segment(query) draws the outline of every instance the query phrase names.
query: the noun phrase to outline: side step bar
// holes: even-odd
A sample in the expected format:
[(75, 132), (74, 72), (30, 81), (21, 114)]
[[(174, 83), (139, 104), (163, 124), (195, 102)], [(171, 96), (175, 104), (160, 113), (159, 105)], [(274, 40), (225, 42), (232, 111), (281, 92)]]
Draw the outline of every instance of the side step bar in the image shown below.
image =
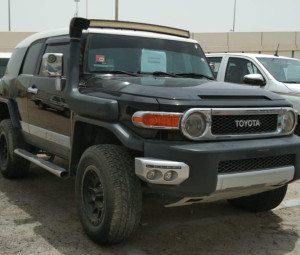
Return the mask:
[(67, 170), (56, 165), (48, 161), (44, 160), (29, 152), (23, 149), (15, 149), (14, 152), (16, 154), (37, 165), (41, 167), (55, 175), (63, 179), (67, 179), (69, 176), (68, 177), (68, 172)]

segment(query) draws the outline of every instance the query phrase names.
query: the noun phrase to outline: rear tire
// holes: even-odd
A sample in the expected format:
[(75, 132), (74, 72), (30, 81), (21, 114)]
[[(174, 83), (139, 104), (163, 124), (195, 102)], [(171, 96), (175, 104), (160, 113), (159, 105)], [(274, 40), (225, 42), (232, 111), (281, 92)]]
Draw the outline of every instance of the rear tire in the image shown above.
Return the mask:
[(29, 171), (30, 162), (22, 158), (14, 153), (15, 148), (23, 148), (22, 144), (20, 141), (20, 137), (18, 137), (18, 131), (14, 128), (10, 119), (5, 119), (0, 122), (0, 170), (2, 175), (7, 178), (14, 178), (23, 177), (27, 175)]
[(38, 103), (38, 108), (42, 110), (46, 109), (45, 108), (45, 105), (40, 101)]
[(284, 198), (287, 190), (287, 185), (282, 186), (282, 187), (272, 190), (261, 193), (255, 194), (250, 196), (242, 197), (237, 198), (228, 200), (229, 203), (234, 206), (250, 212), (259, 212), (272, 210), (280, 204)]
[(142, 204), (142, 199), (140, 183), (139, 179), (135, 176), (134, 169), (133, 159), (124, 147), (113, 145), (97, 145), (89, 148), (84, 152), (79, 163), (76, 179), (75, 188), (77, 205), (80, 219), (84, 229), (88, 236), (94, 241), (101, 244), (113, 244), (121, 242), (128, 238), (134, 233), (138, 226), (140, 219)]

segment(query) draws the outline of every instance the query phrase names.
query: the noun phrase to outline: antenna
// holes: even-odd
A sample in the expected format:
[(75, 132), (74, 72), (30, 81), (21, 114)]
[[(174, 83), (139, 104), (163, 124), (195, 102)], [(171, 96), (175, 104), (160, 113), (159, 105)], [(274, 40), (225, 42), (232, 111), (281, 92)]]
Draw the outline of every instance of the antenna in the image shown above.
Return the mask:
[(280, 45), (279, 42), (276, 50), (274, 56), (278, 57), (279, 56), (278, 53), (279, 47)]

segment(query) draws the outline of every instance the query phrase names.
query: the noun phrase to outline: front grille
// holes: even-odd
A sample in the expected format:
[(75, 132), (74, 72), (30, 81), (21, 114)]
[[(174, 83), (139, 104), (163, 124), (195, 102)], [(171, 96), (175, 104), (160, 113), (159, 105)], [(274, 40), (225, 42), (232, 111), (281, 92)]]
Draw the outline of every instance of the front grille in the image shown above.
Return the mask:
[[(230, 135), (249, 134), (266, 133), (270, 132), (274, 132), (277, 130), (278, 120), (278, 114), (263, 114), (259, 115), (212, 115), (212, 135)], [(242, 124), (238, 125), (237, 121)]]
[(262, 170), (272, 168), (283, 167), (293, 165), (295, 164), (295, 155), (293, 154), (289, 154), (287, 155), (274, 156), (246, 159), (237, 160), (221, 161), (219, 162), (218, 171), (219, 174), (229, 173), (244, 172), (252, 171), (257, 170)]

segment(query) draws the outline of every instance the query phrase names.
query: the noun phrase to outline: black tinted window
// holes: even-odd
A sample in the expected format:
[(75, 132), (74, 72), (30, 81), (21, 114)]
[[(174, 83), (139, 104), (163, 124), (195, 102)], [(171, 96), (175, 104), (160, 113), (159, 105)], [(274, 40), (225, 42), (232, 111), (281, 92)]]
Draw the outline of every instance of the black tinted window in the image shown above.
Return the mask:
[(218, 73), (222, 59), (222, 57), (208, 57), (207, 59), (212, 71), (215, 78), (217, 78)]
[(1, 58), (0, 61), (0, 78), (4, 75), (6, 68), (9, 58)]
[(240, 58), (230, 57), (227, 65), (225, 77), (225, 82), (239, 83), (240, 84), (244, 83), (243, 79), (245, 75), (254, 73), (257, 74), (261, 74), (261, 73), (258, 69), (251, 61), (244, 59)]
[(35, 69), (38, 61), (40, 52), (43, 45), (42, 41), (38, 43), (36, 43), (31, 46), (28, 51), (25, 59), (22, 71), (22, 74), (34, 74)]
[[(69, 44), (55, 44), (51, 45), (47, 45), (46, 49), (44, 53), (62, 53), (63, 55), (63, 70), (62, 74), (63, 76), (67, 76), (68, 67), (67, 64), (69, 57)], [(40, 74), (42, 75), (41, 71), (41, 67), (40, 70)]]

